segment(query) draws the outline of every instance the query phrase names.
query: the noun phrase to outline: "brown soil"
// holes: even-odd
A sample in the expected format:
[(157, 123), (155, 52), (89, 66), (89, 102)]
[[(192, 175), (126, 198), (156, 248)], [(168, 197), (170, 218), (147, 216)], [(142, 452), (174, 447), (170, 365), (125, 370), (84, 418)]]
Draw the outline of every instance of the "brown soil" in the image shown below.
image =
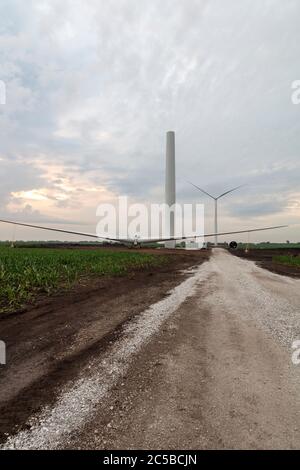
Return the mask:
[(183, 280), (185, 276), (182, 270), (202, 262), (209, 257), (210, 251), (196, 252), (142, 249), (148, 253), (169, 255), (169, 263), (159, 268), (131, 272), (125, 277), (101, 278), (77, 286), (67, 293), (60, 293), (49, 299), (42, 299), (37, 307), (30, 307), (23, 311), (0, 317), (0, 339), (7, 344), (7, 365), (0, 368), (0, 441), (4, 441), (8, 434), (13, 434), (24, 427), (28, 418), (40, 410), (43, 405), (55, 403), (58, 392), (64, 384), (75, 379), (84, 365), (94, 356), (98, 355), (108, 344), (116, 339), (123, 324), (153, 303), (167, 295), (168, 291)]
[(232, 251), (233, 254), (240, 257), (254, 261), (260, 266), (271, 271), (281, 275), (285, 275), (290, 276), (296, 278), (300, 278), (300, 268), (295, 266), (289, 266), (278, 263), (273, 261), (273, 257), (276, 256), (285, 255), (300, 256), (300, 249), (250, 249), (248, 253), (245, 252), (245, 250), (240, 250)]

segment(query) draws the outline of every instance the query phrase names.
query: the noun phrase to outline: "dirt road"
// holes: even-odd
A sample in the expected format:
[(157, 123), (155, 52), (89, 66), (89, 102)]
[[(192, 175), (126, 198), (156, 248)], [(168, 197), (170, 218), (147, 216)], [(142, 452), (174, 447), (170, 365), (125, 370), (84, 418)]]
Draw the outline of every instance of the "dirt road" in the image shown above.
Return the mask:
[(292, 341), (300, 338), (300, 280), (279, 276), (256, 266), (253, 262), (235, 257), (222, 250), (215, 250), (210, 259), (180, 278), (167, 297), (162, 298), (131, 318), (106, 342), (104, 347), (82, 364), (76, 376), (61, 386), (55, 400), (43, 408), (16, 432), (10, 432), (1, 448), (105, 448), (109, 449), (166, 448), (204, 449), (213, 448), (300, 448), (300, 367), (292, 364)]

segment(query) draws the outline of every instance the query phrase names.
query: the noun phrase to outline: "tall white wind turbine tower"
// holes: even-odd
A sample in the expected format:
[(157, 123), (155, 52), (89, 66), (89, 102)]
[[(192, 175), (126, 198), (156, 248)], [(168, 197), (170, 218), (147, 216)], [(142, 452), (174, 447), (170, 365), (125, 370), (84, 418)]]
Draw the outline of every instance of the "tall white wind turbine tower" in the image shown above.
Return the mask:
[[(171, 207), (175, 205), (176, 201), (176, 182), (175, 159), (175, 132), (169, 131), (166, 136), (166, 169), (165, 192), (165, 202), (167, 206)], [(170, 237), (175, 237), (175, 212), (170, 212), (170, 220), (166, 221), (167, 224), (170, 224)], [(172, 240), (165, 243), (165, 248), (176, 248), (176, 242)]]
[(235, 191), (245, 185), (241, 185), (227, 191), (216, 197), (213, 196), (206, 191), (196, 185), (192, 183), (190, 183), (191, 185), (214, 200), (215, 206), (215, 216), (214, 220), (215, 224), (214, 231), (216, 235), (215, 236), (215, 246), (219, 245), (218, 244), (218, 234), (217, 236), (218, 230), (218, 200), (225, 196), (226, 195)]

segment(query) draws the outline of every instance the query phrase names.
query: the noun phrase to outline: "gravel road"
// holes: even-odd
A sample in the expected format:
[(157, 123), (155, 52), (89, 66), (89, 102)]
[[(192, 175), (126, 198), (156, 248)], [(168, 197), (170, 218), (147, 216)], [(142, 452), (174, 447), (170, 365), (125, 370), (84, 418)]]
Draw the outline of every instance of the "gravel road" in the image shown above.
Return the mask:
[(300, 367), (292, 364), (292, 342), (300, 338), (300, 280), (284, 277), (259, 268), (253, 262), (235, 257), (220, 249), (215, 249), (210, 259), (194, 269), (165, 297), (129, 320), (123, 327), (116, 338), (102, 351), (82, 368), (76, 380), (61, 389), (58, 399), (29, 420), (25, 429), (9, 436), (1, 448), (36, 449), (72, 448), (83, 449), (148, 449), (193, 449), (283, 448), (294, 449), (300, 447)]

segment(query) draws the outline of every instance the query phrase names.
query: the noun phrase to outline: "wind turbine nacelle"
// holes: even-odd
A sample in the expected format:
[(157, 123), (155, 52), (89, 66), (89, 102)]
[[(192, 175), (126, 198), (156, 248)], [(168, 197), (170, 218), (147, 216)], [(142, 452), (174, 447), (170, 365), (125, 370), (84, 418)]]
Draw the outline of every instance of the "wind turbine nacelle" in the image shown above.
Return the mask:
[(230, 241), (229, 248), (232, 250), (236, 250), (238, 247), (238, 245), (236, 241), (232, 241), (231, 243)]

